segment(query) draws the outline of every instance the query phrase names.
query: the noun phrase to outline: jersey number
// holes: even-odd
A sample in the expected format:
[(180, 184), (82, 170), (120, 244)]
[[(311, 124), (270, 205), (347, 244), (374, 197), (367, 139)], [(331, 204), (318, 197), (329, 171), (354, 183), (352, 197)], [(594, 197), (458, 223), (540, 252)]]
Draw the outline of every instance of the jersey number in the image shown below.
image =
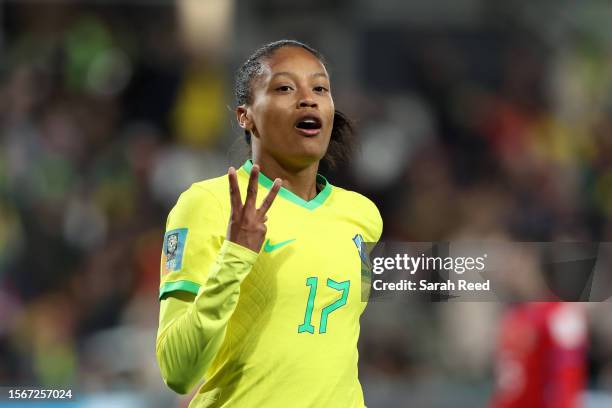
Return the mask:
[[(342, 292), (341, 296), (339, 299), (323, 308), (321, 314), (319, 333), (322, 334), (326, 333), (328, 317), (332, 312), (346, 304), (350, 286), (350, 281), (336, 282), (328, 277), (327, 282), (327, 286), (331, 288)], [(304, 322), (298, 326), (298, 333), (308, 332), (309, 333), (314, 334), (314, 327), (311, 322), (318, 282), (318, 277), (308, 277), (305, 284), (310, 287), (308, 299), (306, 307)]]

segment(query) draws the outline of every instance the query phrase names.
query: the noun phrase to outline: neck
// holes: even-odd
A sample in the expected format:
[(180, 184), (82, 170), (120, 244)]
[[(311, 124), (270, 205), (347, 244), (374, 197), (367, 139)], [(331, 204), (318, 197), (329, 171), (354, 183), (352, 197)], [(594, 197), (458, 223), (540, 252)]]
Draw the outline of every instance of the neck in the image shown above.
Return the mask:
[(282, 186), (304, 200), (309, 202), (317, 195), (316, 178), (319, 163), (315, 162), (308, 166), (303, 168), (293, 168), (280, 163), (270, 156), (259, 156), (253, 153), (253, 163), (259, 165), (262, 173), (272, 180), (279, 177), (282, 181)]

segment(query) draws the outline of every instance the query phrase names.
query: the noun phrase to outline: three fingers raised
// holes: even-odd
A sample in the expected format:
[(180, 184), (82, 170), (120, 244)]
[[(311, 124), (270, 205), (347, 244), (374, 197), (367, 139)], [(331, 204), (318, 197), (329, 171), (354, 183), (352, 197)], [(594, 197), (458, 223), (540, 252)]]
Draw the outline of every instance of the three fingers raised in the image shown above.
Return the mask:
[(255, 209), (258, 186), (259, 167), (256, 163), (251, 170), (247, 190), (247, 194), (245, 202), (243, 207), (236, 169), (233, 167), (229, 167), (228, 174), (230, 193), (230, 200), (232, 212), (238, 211), (243, 209), (250, 211), (256, 210), (257, 215), (264, 217), (274, 201), (282, 185), (282, 180), (279, 178), (275, 179), (272, 186), (263, 201), (259, 209)]
[(241, 210), (242, 206), (242, 201), (236, 171), (234, 167), (230, 167), (228, 171), (228, 175), (230, 192), (230, 200), (232, 212), (236, 211)]
[(247, 188), (247, 194), (244, 206), (247, 211), (251, 211), (255, 209), (256, 203), (256, 198), (258, 190), (259, 167), (256, 163), (252, 167)]
[(258, 211), (261, 217), (265, 215), (271, 206), (277, 195), (282, 185), (281, 179), (277, 178), (274, 182), (270, 190), (267, 195), (264, 199)]

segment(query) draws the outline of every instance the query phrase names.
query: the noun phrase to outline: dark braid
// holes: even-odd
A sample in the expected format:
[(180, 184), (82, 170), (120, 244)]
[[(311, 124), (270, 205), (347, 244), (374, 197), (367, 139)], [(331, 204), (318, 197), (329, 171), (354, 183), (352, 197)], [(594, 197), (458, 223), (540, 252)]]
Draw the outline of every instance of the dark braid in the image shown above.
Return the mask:
[[(305, 49), (313, 55), (325, 66), (326, 64), (325, 59), (321, 53), (308, 45), (294, 40), (279, 40), (265, 45), (256, 50), (242, 65), (236, 73), (234, 86), (237, 105), (247, 105), (252, 103), (252, 87), (254, 79), (263, 73), (263, 62), (268, 58), (272, 56), (276, 50), (285, 47), (299, 47)], [(337, 109), (334, 113), (334, 119), (330, 142), (326, 155), (323, 159), (330, 168), (333, 168), (342, 161), (346, 161), (351, 155), (354, 149), (354, 128), (349, 118)], [(250, 147), (251, 141), (251, 135), (249, 131), (245, 129), (245, 140)]]

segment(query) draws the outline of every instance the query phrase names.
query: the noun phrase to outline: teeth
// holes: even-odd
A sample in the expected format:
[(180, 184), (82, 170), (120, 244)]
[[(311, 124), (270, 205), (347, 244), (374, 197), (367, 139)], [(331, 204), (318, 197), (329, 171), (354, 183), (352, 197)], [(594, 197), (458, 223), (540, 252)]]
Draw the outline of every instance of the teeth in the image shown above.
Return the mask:
[(297, 125), (298, 128), (307, 129), (317, 129), (321, 127), (321, 125), (319, 121), (315, 118), (305, 118), (301, 120), (300, 120)]

